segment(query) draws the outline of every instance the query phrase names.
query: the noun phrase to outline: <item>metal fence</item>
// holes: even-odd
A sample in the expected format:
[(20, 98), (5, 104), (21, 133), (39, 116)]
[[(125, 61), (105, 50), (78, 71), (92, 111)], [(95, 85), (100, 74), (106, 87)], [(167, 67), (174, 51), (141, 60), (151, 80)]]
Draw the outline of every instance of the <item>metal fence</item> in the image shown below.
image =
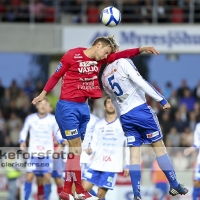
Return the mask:
[(99, 15), (102, 9), (108, 6), (115, 6), (121, 11), (122, 15), (122, 23), (151, 23), (155, 24), (160, 23), (200, 23), (200, 0), (114, 0), (46, 0), (0, 0), (0, 22), (26, 22), (33, 23), (37, 22), (42, 23), (99, 23)]

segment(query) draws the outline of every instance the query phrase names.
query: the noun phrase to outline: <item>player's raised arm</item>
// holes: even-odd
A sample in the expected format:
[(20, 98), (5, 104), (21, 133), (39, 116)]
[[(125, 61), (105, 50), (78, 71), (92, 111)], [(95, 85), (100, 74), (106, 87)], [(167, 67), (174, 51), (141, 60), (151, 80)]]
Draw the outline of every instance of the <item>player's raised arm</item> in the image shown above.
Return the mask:
[(140, 54), (141, 53), (146, 52), (148, 54), (153, 54), (157, 55), (160, 53), (152, 46), (143, 46), (145, 47), (137, 48), (129, 49), (125, 50), (115, 53), (110, 54), (107, 59), (107, 63), (109, 63), (113, 62), (118, 59), (123, 58), (127, 58), (134, 57)]
[(32, 103), (35, 105), (38, 102), (42, 101), (44, 97), (45, 97), (47, 93), (51, 91), (55, 86), (61, 77), (63, 77), (66, 72), (68, 71), (69, 67), (69, 58), (70, 54), (69, 52), (65, 54), (60, 61), (54, 74), (50, 77), (45, 86), (43, 90), (40, 95), (33, 99)]

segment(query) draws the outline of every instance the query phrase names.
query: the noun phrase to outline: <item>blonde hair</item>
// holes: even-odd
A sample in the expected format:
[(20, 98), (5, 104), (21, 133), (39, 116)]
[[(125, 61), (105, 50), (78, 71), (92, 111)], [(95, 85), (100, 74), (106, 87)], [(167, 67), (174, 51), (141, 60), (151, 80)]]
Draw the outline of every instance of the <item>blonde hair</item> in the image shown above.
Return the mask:
[(111, 41), (109, 37), (105, 37), (101, 36), (103, 37), (98, 37), (93, 41), (92, 46), (94, 46), (98, 44), (100, 42), (101, 42), (103, 47), (108, 46), (110, 46), (113, 52), (115, 51), (115, 47), (113, 42)]
[(112, 52), (116, 52), (120, 47), (118, 43), (116, 41), (114, 37), (114, 35), (106, 37), (111, 41), (111, 42), (114, 48), (114, 51)]

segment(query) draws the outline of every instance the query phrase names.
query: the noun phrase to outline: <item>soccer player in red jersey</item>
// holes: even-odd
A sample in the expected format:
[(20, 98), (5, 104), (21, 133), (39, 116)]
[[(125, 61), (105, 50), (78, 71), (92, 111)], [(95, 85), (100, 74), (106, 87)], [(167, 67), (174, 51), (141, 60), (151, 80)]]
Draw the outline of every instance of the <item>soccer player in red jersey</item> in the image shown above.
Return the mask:
[(114, 54), (115, 48), (111, 40), (107, 37), (100, 37), (95, 40), (90, 48), (82, 48), (82, 47), (71, 49), (62, 57), (54, 74), (49, 79), (40, 95), (33, 99), (32, 103), (35, 104), (43, 99), (47, 93), (51, 91), (62, 76), (62, 83), (60, 99), (57, 104), (55, 116), (63, 137), (63, 138), (68, 140), (71, 154), (66, 164), (66, 173), (65, 178), (64, 189), (59, 196), (63, 200), (73, 200), (74, 198), (72, 194), (72, 184), (74, 181), (76, 188), (75, 196), (79, 199), (90, 200), (97, 200), (98, 198), (93, 196), (82, 188), (81, 181), (80, 154), (81, 154), (81, 140), (83, 140), (87, 124), (90, 118), (89, 108), (86, 102), (87, 98), (101, 98), (102, 95), (98, 80), (98, 76), (101, 66), (106, 63), (110, 63), (120, 58), (126, 58), (136, 56), (143, 52), (157, 55), (160, 53), (153, 47), (144, 47), (125, 50)]

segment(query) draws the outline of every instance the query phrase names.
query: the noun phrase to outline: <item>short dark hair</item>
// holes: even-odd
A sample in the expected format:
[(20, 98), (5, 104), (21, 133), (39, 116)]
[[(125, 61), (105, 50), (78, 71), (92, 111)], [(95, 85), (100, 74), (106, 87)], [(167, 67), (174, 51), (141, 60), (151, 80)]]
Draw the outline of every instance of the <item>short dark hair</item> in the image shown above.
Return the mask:
[(105, 37), (101, 36), (103, 37), (98, 37), (93, 41), (92, 46), (94, 46), (100, 42), (102, 43), (103, 47), (108, 46), (110, 46), (112, 49), (113, 52), (115, 49), (115, 48), (112, 42), (109, 38), (110, 37)]
[(104, 101), (104, 106), (106, 106), (107, 100), (112, 99), (108, 96), (107, 96)]

